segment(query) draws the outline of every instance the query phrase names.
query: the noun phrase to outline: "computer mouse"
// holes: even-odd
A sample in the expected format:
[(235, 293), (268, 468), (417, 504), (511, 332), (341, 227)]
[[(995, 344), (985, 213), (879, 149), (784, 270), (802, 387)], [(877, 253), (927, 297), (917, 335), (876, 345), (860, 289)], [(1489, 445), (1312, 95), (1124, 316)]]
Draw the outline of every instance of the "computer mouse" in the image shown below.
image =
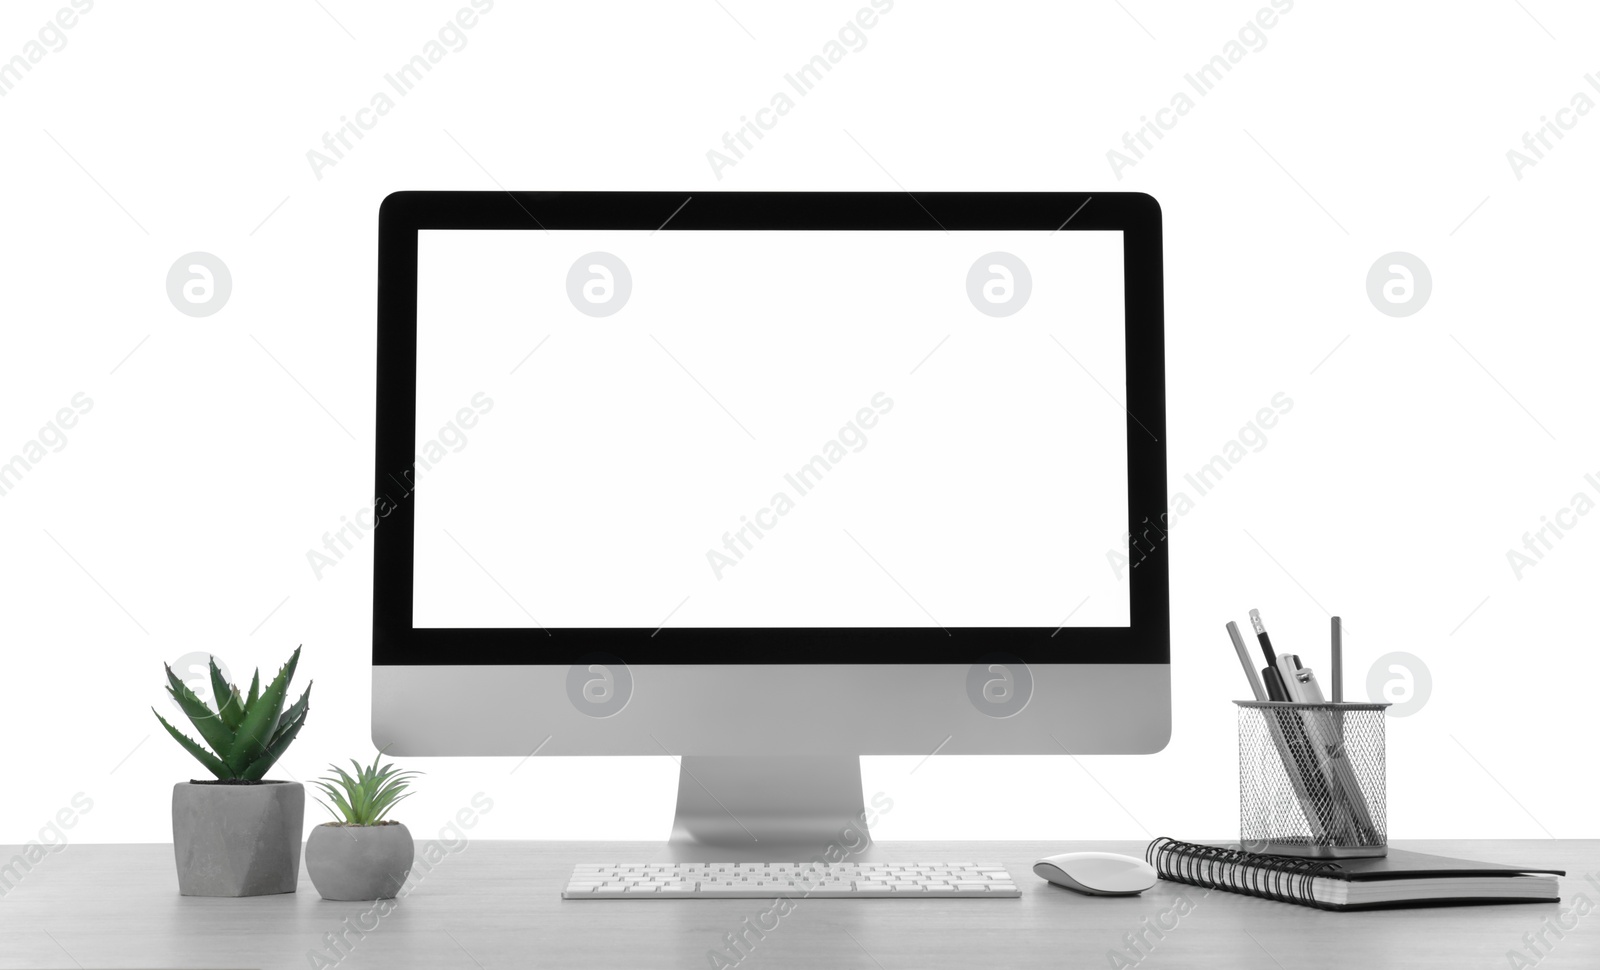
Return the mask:
[(1035, 874), (1054, 884), (1086, 895), (1120, 896), (1136, 895), (1154, 886), (1158, 878), (1155, 868), (1142, 859), (1109, 852), (1087, 851), (1065, 853), (1043, 858), (1032, 866)]

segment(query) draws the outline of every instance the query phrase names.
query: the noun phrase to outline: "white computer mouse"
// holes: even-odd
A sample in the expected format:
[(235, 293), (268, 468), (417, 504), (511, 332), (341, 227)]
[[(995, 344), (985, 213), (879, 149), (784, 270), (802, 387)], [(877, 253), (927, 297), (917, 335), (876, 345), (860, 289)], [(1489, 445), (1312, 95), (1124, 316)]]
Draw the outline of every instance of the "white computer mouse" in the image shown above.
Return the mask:
[(1109, 852), (1086, 851), (1065, 853), (1043, 858), (1033, 865), (1034, 873), (1052, 883), (1083, 894), (1113, 896), (1136, 895), (1152, 887), (1157, 881), (1156, 869), (1142, 859)]

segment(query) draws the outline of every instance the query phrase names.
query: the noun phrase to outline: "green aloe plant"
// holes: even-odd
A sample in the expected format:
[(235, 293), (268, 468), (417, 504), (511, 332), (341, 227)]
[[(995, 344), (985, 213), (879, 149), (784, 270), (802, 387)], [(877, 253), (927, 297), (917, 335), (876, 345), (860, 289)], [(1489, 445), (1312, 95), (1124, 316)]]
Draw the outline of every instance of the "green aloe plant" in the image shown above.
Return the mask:
[(211, 685), (220, 707), (214, 712), (165, 664), (171, 696), (192, 723), (210, 750), (183, 734), (152, 708), (160, 722), (174, 739), (220, 780), (259, 781), (287, 749), (304, 725), (308, 709), (310, 685), (295, 703), (285, 710), (288, 689), (300, 655), (299, 646), (263, 693), (259, 687), (259, 669), (254, 673), (248, 695), (242, 695), (238, 687), (226, 683), (213, 658), (209, 662)]
[(336, 824), (363, 826), (382, 824), (390, 808), (411, 794), (405, 791), (412, 778), (422, 773), (415, 771), (400, 771), (393, 763), (380, 769), (381, 751), (370, 767), (363, 767), (351, 758), (355, 773), (353, 777), (334, 763), (328, 766), (338, 777), (328, 776), (312, 782), (323, 790), (339, 811), (318, 799), (333, 816)]

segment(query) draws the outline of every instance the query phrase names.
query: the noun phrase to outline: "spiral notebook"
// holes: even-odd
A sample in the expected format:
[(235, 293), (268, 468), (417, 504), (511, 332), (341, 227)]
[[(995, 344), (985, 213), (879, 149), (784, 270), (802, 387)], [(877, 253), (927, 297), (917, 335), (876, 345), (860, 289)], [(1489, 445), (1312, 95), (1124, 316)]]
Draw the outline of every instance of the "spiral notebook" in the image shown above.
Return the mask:
[(1318, 860), (1253, 854), (1229, 847), (1182, 842), (1162, 837), (1147, 846), (1146, 857), (1162, 879), (1329, 910), (1354, 910), (1410, 906), (1534, 902), (1560, 902), (1558, 877), (1567, 874), (1562, 870), (1527, 868), (1481, 863), (1390, 848), (1386, 857), (1342, 860)]

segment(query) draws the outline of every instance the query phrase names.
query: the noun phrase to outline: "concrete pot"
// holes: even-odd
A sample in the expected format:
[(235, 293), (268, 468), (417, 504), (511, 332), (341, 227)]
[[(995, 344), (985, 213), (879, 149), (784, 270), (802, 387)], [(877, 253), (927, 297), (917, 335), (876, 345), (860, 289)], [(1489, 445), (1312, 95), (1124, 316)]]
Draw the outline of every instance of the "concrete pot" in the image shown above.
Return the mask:
[(306, 868), (315, 887), (325, 900), (362, 901), (395, 898), (405, 882), (414, 859), (414, 842), (407, 828), (399, 822), (387, 822), (376, 825), (362, 826), (325, 823), (313, 829), (305, 845)]
[(172, 808), (173, 834), (179, 888), (181, 895), (235, 897), (295, 892), (298, 880), (305, 797), (302, 784), (270, 781), (252, 784), (181, 783), (174, 786)]

